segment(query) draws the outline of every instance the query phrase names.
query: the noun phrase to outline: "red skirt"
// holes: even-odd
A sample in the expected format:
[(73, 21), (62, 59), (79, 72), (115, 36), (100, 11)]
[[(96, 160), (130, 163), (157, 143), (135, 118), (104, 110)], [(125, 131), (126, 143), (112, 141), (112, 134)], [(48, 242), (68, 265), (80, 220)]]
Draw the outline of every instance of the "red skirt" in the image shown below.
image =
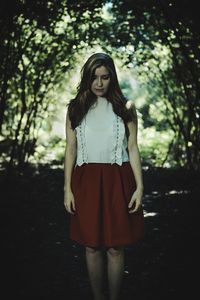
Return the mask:
[(144, 234), (144, 218), (142, 206), (136, 213), (129, 213), (128, 205), (136, 188), (135, 178), (131, 167), (130, 162), (124, 162), (121, 166), (117, 164), (101, 163), (90, 163), (75, 167), (72, 172), (72, 179), (71, 186), (75, 201), (75, 211), (74, 215), (70, 215), (70, 239), (82, 245), (90, 247), (111, 247), (132, 245), (142, 238)]

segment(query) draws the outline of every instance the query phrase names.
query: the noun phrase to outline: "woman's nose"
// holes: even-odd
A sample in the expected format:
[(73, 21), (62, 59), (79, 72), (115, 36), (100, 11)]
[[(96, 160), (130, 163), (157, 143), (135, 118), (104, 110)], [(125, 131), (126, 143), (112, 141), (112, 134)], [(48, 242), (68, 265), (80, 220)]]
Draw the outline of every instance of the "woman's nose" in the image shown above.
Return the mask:
[(102, 86), (102, 79), (100, 77), (98, 80), (98, 86)]

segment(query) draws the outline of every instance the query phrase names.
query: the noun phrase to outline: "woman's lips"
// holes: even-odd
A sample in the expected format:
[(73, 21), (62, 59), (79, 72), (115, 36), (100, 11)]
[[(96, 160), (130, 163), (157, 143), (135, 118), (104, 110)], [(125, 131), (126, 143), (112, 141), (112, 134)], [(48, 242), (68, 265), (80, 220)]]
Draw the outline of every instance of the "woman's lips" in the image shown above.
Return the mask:
[(98, 91), (103, 91), (103, 89), (95, 89)]

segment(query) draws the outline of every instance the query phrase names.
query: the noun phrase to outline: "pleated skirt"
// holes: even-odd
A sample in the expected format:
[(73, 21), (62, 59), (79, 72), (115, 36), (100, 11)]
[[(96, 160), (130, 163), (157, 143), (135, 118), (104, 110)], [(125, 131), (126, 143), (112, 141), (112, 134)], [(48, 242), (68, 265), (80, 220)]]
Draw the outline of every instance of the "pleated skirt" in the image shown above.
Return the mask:
[(70, 215), (70, 239), (82, 245), (90, 247), (112, 247), (132, 245), (144, 237), (144, 218), (142, 205), (136, 213), (129, 213), (128, 205), (136, 188), (135, 178), (131, 167), (130, 162), (124, 162), (121, 166), (117, 164), (101, 163), (85, 163), (80, 166), (76, 165), (72, 172), (71, 185), (75, 201), (75, 213)]

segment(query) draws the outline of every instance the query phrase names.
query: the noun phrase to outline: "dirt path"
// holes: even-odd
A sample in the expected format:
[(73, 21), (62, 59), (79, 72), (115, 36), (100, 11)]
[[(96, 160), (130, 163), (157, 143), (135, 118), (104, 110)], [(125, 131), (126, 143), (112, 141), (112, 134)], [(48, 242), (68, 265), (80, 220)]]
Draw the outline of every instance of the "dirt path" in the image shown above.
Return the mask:
[[(63, 169), (51, 169), (42, 165), (36, 173), (33, 169), (27, 169), (22, 176), (15, 178), (5, 178), (2, 171), (1, 176), (1, 199), (0, 203), (1, 219), (1, 235), (3, 243), (2, 267), (3, 273), (4, 300), (17, 298), (30, 300), (44, 299), (67, 300), (92, 299), (87, 274), (83, 247), (74, 244), (68, 239), (69, 221), (69, 215), (65, 212), (63, 204)], [(145, 191), (144, 196), (145, 223), (146, 231), (145, 238), (137, 245), (125, 248), (125, 271), (121, 298), (125, 300), (133, 299), (142, 300), (189, 299), (193, 299), (198, 287), (197, 278), (194, 271), (198, 271), (199, 246), (196, 244), (199, 240), (199, 223), (200, 179), (199, 173), (173, 170), (156, 169), (144, 172)]]

